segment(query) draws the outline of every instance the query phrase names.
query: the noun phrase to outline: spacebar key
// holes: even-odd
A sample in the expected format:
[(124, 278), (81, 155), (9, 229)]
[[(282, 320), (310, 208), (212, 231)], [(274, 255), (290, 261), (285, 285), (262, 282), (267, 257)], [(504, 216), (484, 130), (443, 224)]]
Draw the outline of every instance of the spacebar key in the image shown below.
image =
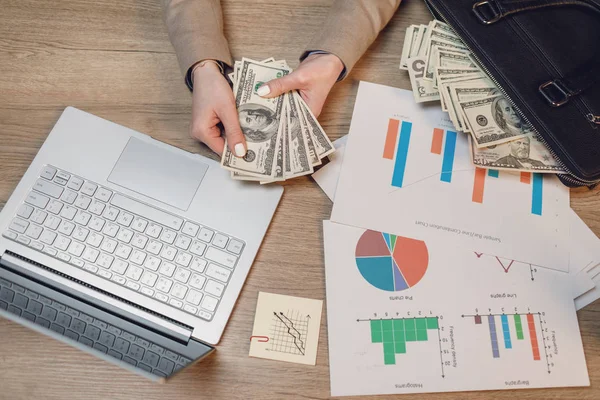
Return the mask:
[(183, 219), (170, 214), (151, 206), (139, 202), (117, 193), (113, 197), (110, 204), (153, 221), (178, 231), (183, 224)]

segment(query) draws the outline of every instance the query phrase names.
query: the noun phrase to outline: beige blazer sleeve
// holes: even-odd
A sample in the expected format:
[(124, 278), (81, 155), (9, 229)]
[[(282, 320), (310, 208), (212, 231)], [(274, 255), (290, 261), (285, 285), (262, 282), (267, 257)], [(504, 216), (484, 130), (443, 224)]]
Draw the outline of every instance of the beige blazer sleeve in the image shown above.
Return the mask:
[(223, 17), (220, 0), (162, 0), (163, 14), (168, 31), (170, 39), (175, 49), (183, 76), (188, 80), (188, 71), (197, 62), (206, 59), (213, 59), (231, 66), (232, 60), (228, 44), (223, 32)]
[(362, 55), (372, 43), (380, 32), (390, 20), (400, 4), (401, 0), (335, 0), (322, 29), (312, 40), (307, 47), (301, 58), (305, 58), (310, 51), (325, 51), (337, 55), (346, 66), (345, 75), (350, 71)]

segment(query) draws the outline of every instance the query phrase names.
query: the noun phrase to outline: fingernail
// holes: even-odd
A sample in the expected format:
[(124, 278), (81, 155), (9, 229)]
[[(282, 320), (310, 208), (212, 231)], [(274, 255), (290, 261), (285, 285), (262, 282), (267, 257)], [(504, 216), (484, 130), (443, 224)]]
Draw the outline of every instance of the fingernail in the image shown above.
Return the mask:
[(234, 148), (236, 156), (239, 157), (243, 157), (246, 155), (246, 151), (245, 146), (241, 143), (237, 143)]
[(262, 97), (267, 95), (270, 93), (270, 89), (268, 85), (264, 84), (266, 85), (263, 85), (257, 89), (257, 94)]

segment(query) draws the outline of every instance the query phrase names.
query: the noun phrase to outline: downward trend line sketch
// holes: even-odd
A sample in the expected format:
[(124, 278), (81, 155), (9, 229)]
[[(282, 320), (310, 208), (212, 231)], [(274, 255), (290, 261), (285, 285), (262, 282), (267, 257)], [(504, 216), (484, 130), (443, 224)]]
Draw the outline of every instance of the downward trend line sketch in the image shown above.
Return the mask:
[(280, 352), (303, 355), (305, 354), (305, 344), (307, 340), (308, 325), (311, 317), (302, 315), (293, 309), (286, 312), (274, 311), (273, 316), (271, 350)]

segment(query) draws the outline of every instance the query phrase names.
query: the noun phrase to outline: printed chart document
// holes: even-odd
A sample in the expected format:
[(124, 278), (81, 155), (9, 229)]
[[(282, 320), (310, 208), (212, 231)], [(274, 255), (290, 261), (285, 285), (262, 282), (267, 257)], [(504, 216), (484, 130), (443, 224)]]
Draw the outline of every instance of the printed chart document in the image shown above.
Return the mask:
[(416, 104), (410, 91), (364, 82), (360, 82), (331, 218), (333, 222), (423, 239), (428, 238), (439, 239), (492, 256), (499, 256), (536, 266), (565, 271), (569, 270), (569, 191), (554, 175), (534, 173), (517, 173), (477, 168), (471, 162), (468, 141), (465, 134), (455, 132), (447, 115), (437, 107)]
[(589, 381), (573, 298), (572, 280), (568, 274), (545, 268), (532, 269), (529, 264), (507, 263), (501, 259), (459, 247), (449, 241), (399, 236), (385, 232), (352, 227), (325, 221), (324, 232), (331, 384), (331, 396), (354, 395), (585, 386), (589, 385)]
[(328, 197), (333, 201), (335, 196), (335, 193), (338, 182), (342, 164), (343, 157), (348, 136), (346, 135), (332, 142), (336, 150), (336, 151), (328, 156), (329, 160), (328, 164), (322, 167), (311, 176)]

